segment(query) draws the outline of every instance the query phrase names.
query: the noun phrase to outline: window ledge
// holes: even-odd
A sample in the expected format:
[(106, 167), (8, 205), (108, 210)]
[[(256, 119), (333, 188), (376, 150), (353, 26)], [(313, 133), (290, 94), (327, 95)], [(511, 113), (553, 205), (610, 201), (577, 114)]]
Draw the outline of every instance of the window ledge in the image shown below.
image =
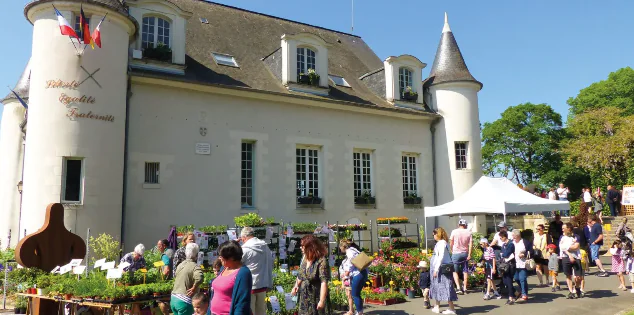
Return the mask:
[(62, 201), (62, 206), (63, 204), (64, 209), (68, 210), (79, 209), (83, 208), (83, 203), (79, 202), (72, 202)]
[(155, 184), (147, 183), (143, 183), (143, 186), (141, 186), (145, 189), (159, 189), (161, 188), (161, 184)]
[(404, 209), (422, 209), (423, 207), (423, 205), (421, 204), (404, 204)]
[(296, 207), (296, 209), (316, 209), (323, 210), (324, 208), (323, 204), (297, 204)]
[(304, 84), (300, 84), (293, 82), (288, 82), (286, 86), (289, 91), (296, 92), (311, 94), (321, 96), (328, 96), (329, 94), (329, 88), (327, 87), (315, 86)]
[(355, 204), (355, 209), (377, 209), (376, 204)]
[(259, 213), (259, 209), (255, 207), (241, 207), (241, 214), (255, 213)]
[(135, 69), (155, 71), (167, 73), (180, 75), (184, 75), (186, 66), (184, 65), (161, 61), (145, 58), (141, 59), (130, 59), (130, 67)]
[(395, 107), (397, 107), (409, 109), (422, 110), (426, 110), (423, 104), (411, 101), (404, 100), (398, 99), (399, 100), (395, 100), (392, 102)]

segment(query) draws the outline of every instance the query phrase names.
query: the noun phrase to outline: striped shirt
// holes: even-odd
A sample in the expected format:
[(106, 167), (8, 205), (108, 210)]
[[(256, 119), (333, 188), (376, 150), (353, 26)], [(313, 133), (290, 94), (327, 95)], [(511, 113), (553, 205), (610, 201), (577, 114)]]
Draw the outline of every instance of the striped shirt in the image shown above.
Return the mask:
[(489, 246), (484, 251), (483, 256), (486, 261), (489, 261), (494, 259), (495, 255), (493, 248)]

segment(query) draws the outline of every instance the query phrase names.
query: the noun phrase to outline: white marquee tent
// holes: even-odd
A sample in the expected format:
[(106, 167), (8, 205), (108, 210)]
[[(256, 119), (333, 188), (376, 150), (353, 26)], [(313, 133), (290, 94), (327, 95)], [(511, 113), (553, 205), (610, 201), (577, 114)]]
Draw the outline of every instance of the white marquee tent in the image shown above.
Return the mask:
[(506, 221), (506, 214), (511, 213), (528, 213), (570, 209), (570, 205), (568, 201), (551, 200), (539, 197), (532, 194), (521, 189), (515, 184), (506, 178), (493, 178), (482, 176), (468, 191), (452, 201), (438, 206), (425, 208), (425, 231), (427, 231), (426, 222), (428, 217), (434, 217), (446, 215), (500, 214), (504, 216)]

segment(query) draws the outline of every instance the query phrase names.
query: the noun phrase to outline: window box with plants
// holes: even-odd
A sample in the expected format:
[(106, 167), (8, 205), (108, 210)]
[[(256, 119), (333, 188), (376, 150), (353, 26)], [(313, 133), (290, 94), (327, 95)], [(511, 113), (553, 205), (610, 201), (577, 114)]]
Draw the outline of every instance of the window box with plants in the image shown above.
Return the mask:
[(147, 59), (157, 60), (163, 62), (172, 62), (172, 51), (170, 47), (162, 43), (158, 43), (155, 47), (148, 47), (143, 49), (143, 57)]
[(266, 220), (261, 217), (255, 213), (249, 213), (242, 216), (236, 217), (234, 219), (235, 225), (238, 227), (261, 227), (269, 225), (275, 225), (275, 219), (272, 217), (266, 219)]
[(298, 83), (303, 84), (315, 86), (319, 86), (320, 80), (320, 75), (316, 73), (317, 72), (313, 69), (308, 69), (307, 73), (303, 73), (303, 72), (299, 74)]
[(322, 199), (321, 197), (313, 196), (311, 192), (308, 196), (303, 196), (297, 197), (297, 207), (300, 208), (311, 208), (309, 209), (317, 208), (321, 208), (322, 206)]
[(413, 87), (407, 86), (405, 90), (403, 92), (403, 100), (409, 101), (412, 102), (416, 102), (418, 99), (418, 93), (411, 88)]
[(421, 208), (422, 206), (422, 197), (418, 197), (416, 193), (412, 193), (405, 197), (404, 197), (403, 201), (405, 206), (405, 208)]
[(364, 191), (361, 196), (355, 197), (355, 201), (354, 199), (356, 209), (357, 208), (375, 208), (376, 206), (376, 197), (372, 196), (370, 191)]

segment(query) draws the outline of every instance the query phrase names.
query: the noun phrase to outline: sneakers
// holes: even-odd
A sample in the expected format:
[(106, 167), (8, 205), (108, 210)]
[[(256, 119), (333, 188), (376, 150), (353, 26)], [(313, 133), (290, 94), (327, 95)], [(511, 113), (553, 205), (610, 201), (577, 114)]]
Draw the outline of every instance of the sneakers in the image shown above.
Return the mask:
[(521, 299), (524, 301), (527, 301), (528, 299), (529, 298), (525, 295), (522, 295)]
[(496, 292), (495, 291), (494, 296), (495, 298), (499, 300), (500, 299), (503, 297), (498, 293)]
[(567, 299), (575, 299), (577, 298), (575, 293), (572, 293), (572, 292), (568, 294)]
[(551, 292), (555, 292), (558, 290), (554, 287), (552, 287)]
[(444, 311), (440, 314), (451, 314), (456, 315), (456, 312), (453, 310), (448, 309)]
[(440, 312), (439, 307), (437, 306), (435, 306), (432, 310), (433, 313), (435, 313), (439, 314)]
[(634, 293), (634, 287), (629, 291), (632, 293)]
[(461, 295), (465, 294), (462, 292), (464, 291), (459, 290), (461, 289), (456, 289), (456, 294)]
[(516, 303), (512, 300), (506, 300), (508, 301), (504, 304), (507, 305), (512, 305)]
[(558, 285), (557, 284), (556, 289), (557, 291), (561, 291), (561, 287)]
[(430, 309), (431, 308), (431, 304), (430, 301), (426, 301), (425, 300), (424, 305), (426, 309)]
[(585, 292), (583, 291), (579, 291), (578, 293), (578, 297), (581, 298), (585, 297)]
[(491, 296), (489, 294), (485, 294), (483, 297), (483, 300), (491, 300)]

